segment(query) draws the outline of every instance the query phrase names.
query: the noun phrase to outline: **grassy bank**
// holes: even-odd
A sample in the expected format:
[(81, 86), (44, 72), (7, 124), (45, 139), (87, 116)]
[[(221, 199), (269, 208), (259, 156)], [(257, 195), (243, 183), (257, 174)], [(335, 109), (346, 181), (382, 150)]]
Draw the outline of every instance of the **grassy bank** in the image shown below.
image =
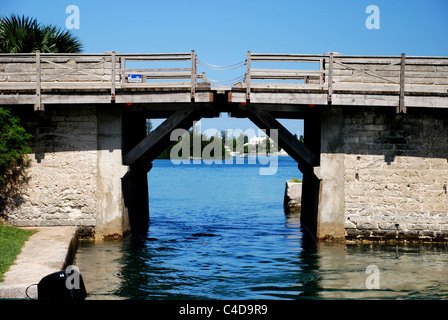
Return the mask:
[(3, 281), (3, 274), (7, 272), (9, 268), (14, 262), (25, 242), (35, 231), (24, 230), (19, 228), (4, 225), (0, 220), (0, 281)]

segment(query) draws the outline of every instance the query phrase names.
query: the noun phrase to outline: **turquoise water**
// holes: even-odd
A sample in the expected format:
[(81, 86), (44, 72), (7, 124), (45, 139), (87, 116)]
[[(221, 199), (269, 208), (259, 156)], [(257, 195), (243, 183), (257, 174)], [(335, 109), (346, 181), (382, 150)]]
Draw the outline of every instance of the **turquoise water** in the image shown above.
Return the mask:
[(250, 165), (233, 164), (211, 165), (202, 164), (174, 165), (168, 160), (156, 160), (148, 175), (150, 206), (150, 226), (147, 234), (139, 237), (128, 237), (122, 241), (91, 242), (82, 240), (75, 262), (82, 274), (91, 299), (355, 299), (448, 299), (448, 249), (442, 245), (385, 245), (303, 244), (300, 224), (297, 218), (285, 216), (283, 209), (285, 181), (293, 177), (302, 178), (295, 161), (288, 157), (278, 157), (278, 171), (273, 175), (259, 175), (260, 162)]

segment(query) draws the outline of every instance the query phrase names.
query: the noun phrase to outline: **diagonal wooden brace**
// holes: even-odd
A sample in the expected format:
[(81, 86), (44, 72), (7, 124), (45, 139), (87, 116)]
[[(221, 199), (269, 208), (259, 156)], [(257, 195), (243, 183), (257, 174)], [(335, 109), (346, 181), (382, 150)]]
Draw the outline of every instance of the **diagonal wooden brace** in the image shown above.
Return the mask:
[(180, 110), (175, 112), (159, 126), (132, 149), (123, 157), (123, 164), (126, 165), (136, 167), (145, 167), (158, 157), (161, 152), (169, 145), (171, 132), (177, 128), (188, 129), (193, 126), (193, 121), (200, 120), (200, 117), (195, 110), (190, 109), (188, 110)]
[[(302, 166), (306, 166), (312, 168), (318, 165), (318, 156), (296, 138), (280, 123), (270, 114), (268, 112), (254, 108), (249, 108), (249, 119), (261, 129), (275, 129), (278, 131), (278, 135), (276, 143), (282, 148), (295, 160)], [(274, 141), (275, 137), (273, 137)]]

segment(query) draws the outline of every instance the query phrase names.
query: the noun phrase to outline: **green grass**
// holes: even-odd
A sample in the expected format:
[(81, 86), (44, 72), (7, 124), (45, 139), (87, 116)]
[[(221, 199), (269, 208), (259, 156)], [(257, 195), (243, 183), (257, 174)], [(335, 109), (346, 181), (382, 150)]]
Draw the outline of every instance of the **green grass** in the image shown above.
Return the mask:
[(300, 180), (295, 177), (293, 177), (291, 181), (294, 182), (299, 183), (297, 182), (302, 182), (302, 180)]
[(3, 275), (7, 272), (9, 268), (14, 262), (16, 258), (21, 251), (24, 244), (32, 234), (36, 232), (36, 231), (25, 230), (15, 227), (4, 225), (0, 220), (0, 282), (4, 280)]

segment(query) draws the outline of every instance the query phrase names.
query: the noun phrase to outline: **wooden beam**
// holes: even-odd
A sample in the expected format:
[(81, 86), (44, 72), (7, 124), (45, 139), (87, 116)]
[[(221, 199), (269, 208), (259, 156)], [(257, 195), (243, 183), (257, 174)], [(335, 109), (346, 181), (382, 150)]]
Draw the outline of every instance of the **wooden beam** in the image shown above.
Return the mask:
[[(275, 142), (282, 148), (295, 160), (301, 165), (311, 168), (318, 165), (318, 156), (296, 138), (281, 124), (270, 114), (267, 112), (256, 108), (250, 107), (248, 110), (248, 118), (261, 129), (270, 130), (274, 129), (278, 131), (277, 142), (276, 137), (272, 137)], [(265, 133), (269, 135), (269, 132)]]
[(328, 87), (328, 104), (331, 104), (332, 102), (333, 84), (333, 67), (334, 57), (332, 52), (330, 53), (329, 62), (329, 68)]
[(405, 70), (406, 60), (405, 55), (406, 54), (402, 53), (401, 57), (401, 61), (400, 80), (400, 92), (399, 103), (397, 112), (402, 113), (406, 113), (405, 98), (404, 100), (405, 94)]
[(111, 55), (111, 102), (115, 102), (116, 98), (116, 94), (115, 79), (115, 71), (116, 57), (115, 52), (112, 52)]
[(248, 51), (247, 55), (246, 64), (246, 73), (245, 77), (246, 91), (246, 102), (250, 102), (251, 81), (251, 51)]
[(145, 167), (149, 163), (150, 163), (169, 145), (171, 132), (177, 128), (188, 129), (193, 126), (193, 121), (198, 120), (201, 118), (193, 108), (186, 110), (182, 110), (176, 111), (169, 117), (150, 134), (147, 136), (123, 157), (123, 165)]
[(188, 75), (191, 77), (191, 102), (195, 102), (195, 94), (197, 82), (197, 58), (194, 50), (192, 50), (191, 53), (191, 74)]
[(41, 62), (40, 53), (39, 49), (36, 53), (36, 101), (34, 107), (34, 111), (45, 111), (42, 103), (41, 88)]

